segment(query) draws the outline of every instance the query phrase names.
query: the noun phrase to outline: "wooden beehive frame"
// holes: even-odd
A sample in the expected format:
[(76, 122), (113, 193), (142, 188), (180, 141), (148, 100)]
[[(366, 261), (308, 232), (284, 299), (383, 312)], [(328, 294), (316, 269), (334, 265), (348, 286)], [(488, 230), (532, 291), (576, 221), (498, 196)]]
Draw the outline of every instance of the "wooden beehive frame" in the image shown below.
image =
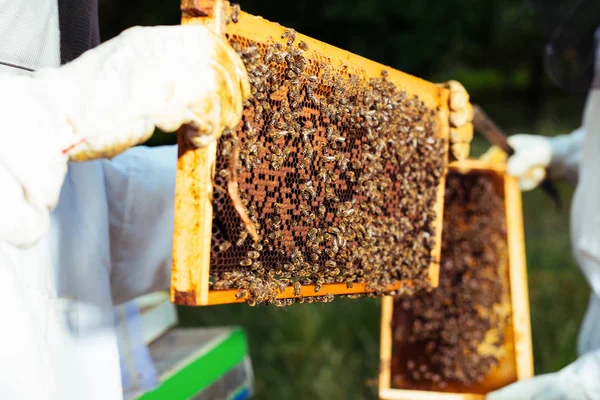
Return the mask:
[[(244, 298), (236, 298), (237, 289), (225, 290), (209, 290), (210, 259), (213, 207), (212, 202), (214, 169), (216, 160), (216, 142), (205, 148), (182, 152), (187, 126), (179, 132), (178, 139), (180, 146), (177, 169), (171, 298), (173, 302), (186, 305), (206, 305), (244, 302)], [(438, 110), (439, 137), (449, 138), (449, 111), (448, 107), (449, 93), (447, 89), (297, 33), (297, 39), (306, 42), (310, 49), (304, 53), (308, 59), (313, 54), (326, 55), (332, 66), (344, 66), (365, 78), (380, 77), (382, 69), (388, 71), (388, 80), (409, 94), (416, 94), (429, 108)], [(260, 42), (285, 42), (280, 37), (285, 28), (262, 18), (241, 12), (238, 23), (228, 25), (224, 33), (239, 35)], [(432, 252), (433, 261), (429, 268), (428, 278), (434, 288), (438, 283), (439, 266), (438, 262), (441, 251), (441, 240), (445, 173), (439, 184), (435, 209), (437, 215), (436, 234), (436, 245)], [(182, 24), (203, 24), (215, 27), (214, 19), (209, 16), (213, 1), (182, 0), (183, 15)], [(355, 284), (351, 289), (345, 284), (325, 284), (317, 294), (314, 285), (304, 285), (301, 290), (301, 296), (315, 296), (364, 293), (368, 291), (365, 284)], [(293, 287), (287, 287), (277, 298), (295, 298)], [(403, 284), (412, 284), (407, 281), (388, 286), (388, 290), (396, 290)]]
[[(518, 380), (526, 379), (533, 376), (533, 358), (531, 336), (529, 304), (524, 239), (521, 196), (520, 188), (516, 179), (505, 174), (505, 164), (495, 163), (488, 163), (477, 160), (464, 160), (450, 164), (449, 169), (462, 174), (479, 171), (495, 173), (500, 176), (504, 182), (504, 201), (506, 216), (506, 227), (507, 235), (509, 288), (511, 303), (512, 335), (514, 342), (515, 373)], [(486, 395), (471, 393), (452, 393), (416, 390), (397, 389), (391, 388), (392, 330), (394, 298), (386, 295), (382, 300), (380, 355), (379, 395), (381, 400), (483, 400)]]

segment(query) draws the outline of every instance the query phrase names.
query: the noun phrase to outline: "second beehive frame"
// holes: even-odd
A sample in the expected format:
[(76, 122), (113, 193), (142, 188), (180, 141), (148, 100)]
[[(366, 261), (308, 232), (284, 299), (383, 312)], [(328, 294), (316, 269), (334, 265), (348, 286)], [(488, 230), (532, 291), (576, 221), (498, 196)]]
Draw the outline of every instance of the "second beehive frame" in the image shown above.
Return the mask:
[[(521, 193), (518, 182), (515, 178), (506, 175), (504, 164), (483, 162), (478, 160), (466, 160), (459, 162), (452, 163), (449, 168), (461, 174), (467, 174), (471, 172), (489, 172), (500, 176), (504, 183), (503, 187), (508, 251), (508, 270), (510, 290), (512, 336), (514, 343), (514, 371), (517, 381), (533, 377), (533, 357), (531, 337), (530, 316), (523, 225)], [(380, 352), (379, 396), (380, 400), (483, 400), (485, 395), (473, 393), (453, 393), (417, 390), (397, 389), (391, 387), (392, 334), (394, 298), (390, 296), (382, 298)]]

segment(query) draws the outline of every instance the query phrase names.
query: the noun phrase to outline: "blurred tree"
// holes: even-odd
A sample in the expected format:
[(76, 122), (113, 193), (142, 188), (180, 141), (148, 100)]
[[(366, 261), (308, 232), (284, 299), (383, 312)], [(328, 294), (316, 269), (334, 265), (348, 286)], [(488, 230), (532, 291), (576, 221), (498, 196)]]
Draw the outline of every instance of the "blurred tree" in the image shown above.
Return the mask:
[[(517, 68), (530, 65), (531, 54), (539, 54), (541, 33), (525, 0), (454, 0), (442, 2), (435, 0), (424, 0), (399, 4), (393, 0), (328, 0), (308, 0), (292, 2), (274, 2), (270, 0), (241, 0), (243, 10), (294, 28), (301, 32), (318, 39), (413, 74), (426, 77), (450, 68), (465, 67), (476, 68), (493, 67), (510, 74)], [(177, 24), (180, 17), (178, 0), (131, 0), (125, 3), (117, 0), (100, 0), (102, 37), (105, 41), (131, 25)]]

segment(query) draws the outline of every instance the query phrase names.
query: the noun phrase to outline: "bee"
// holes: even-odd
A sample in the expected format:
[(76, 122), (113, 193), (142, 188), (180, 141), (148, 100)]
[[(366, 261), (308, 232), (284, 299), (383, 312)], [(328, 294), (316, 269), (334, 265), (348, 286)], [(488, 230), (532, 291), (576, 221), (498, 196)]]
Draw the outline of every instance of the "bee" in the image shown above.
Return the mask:
[(251, 265), (252, 265), (252, 260), (248, 258), (245, 258), (240, 261), (240, 265), (243, 267), (247, 267)]
[(262, 262), (260, 261), (254, 261), (252, 264), (252, 269), (257, 270), (261, 269), (262, 267)]
[(304, 147), (302, 151), (302, 154), (305, 159), (311, 160), (313, 157), (314, 151), (313, 153), (313, 148), (310, 143), (307, 143)]
[(290, 132), (287, 131), (272, 131), (269, 133), (269, 137), (274, 140), (284, 137)]
[(280, 239), (282, 235), (281, 233), (282, 232), (277, 230), (270, 233), (269, 232), (268, 238), (272, 240), (276, 240)]
[(267, 48), (263, 60), (265, 63), (269, 63), (272, 61), (274, 53), (274, 47), (270, 46), (268, 47)]
[(317, 130), (313, 128), (311, 129), (303, 129), (301, 133), (303, 141), (306, 143), (308, 143), (309, 142), (311, 137), (316, 131)]
[(307, 234), (308, 239), (311, 240), (315, 238), (318, 233), (318, 232), (317, 228), (311, 228)]
[(241, 247), (244, 243), (246, 240), (248, 236), (248, 234), (247, 230), (242, 230), (240, 233), (238, 240), (236, 242), (236, 246)]
[(241, 12), (239, 4), (233, 4), (231, 8), (231, 14), (230, 18), (233, 23), (237, 23), (238, 21), (240, 10)]
[(327, 182), (329, 170), (327, 168), (323, 167), (321, 167), (317, 175), (318, 178), (324, 182)]
[(281, 118), (281, 114), (278, 112), (273, 113), (273, 114), (269, 123), (270, 126), (274, 126), (280, 119)]
[(303, 68), (299, 66), (295, 65), (290, 65), (289, 67), (291, 71), (292, 71), (296, 74), (296, 78), (298, 78), (298, 80), (303, 72)]
[(274, 156), (273, 159), (270, 164), (272, 170), (280, 170), (283, 165), (284, 160), (283, 159), (281, 156)]
[(315, 286), (314, 290), (315, 292), (316, 293), (320, 291), (322, 287), (322, 284), (318, 283)]
[(319, 212), (319, 217), (322, 218), (325, 216), (326, 211), (326, 207), (324, 205), (320, 205), (318, 210)]
[(230, 242), (229, 241), (225, 241), (218, 246), (220, 252), (224, 252), (228, 250), (232, 246)]
[(230, 175), (230, 173), (228, 169), (221, 169), (219, 172), (219, 176), (223, 178), (228, 179)]
[(296, 281), (293, 286), (294, 286), (294, 295), (296, 296), (300, 296), (301, 292), (301, 286), (300, 282)]
[(258, 251), (252, 250), (247, 253), (247, 257), (250, 259), (258, 259), (260, 257), (260, 253)]
[(308, 50), (308, 46), (304, 41), (300, 41), (298, 44), (298, 47), (303, 50), (305, 51)]
[(356, 180), (355, 173), (352, 171), (348, 171), (346, 176), (347, 176), (350, 182), (354, 183)]
[(249, 121), (246, 121), (245, 124), (245, 131), (246, 135), (248, 138), (252, 138), (256, 136), (257, 133), (255, 128), (253, 127)]
[(281, 36), (282, 39), (289, 38), (286, 45), (291, 46), (295, 40), (296, 34), (296, 32), (292, 29), (286, 29)]
[(262, 110), (263, 110), (261, 106), (257, 106), (255, 109), (254, 122), (259, 123), (262, 118)]
[(293, 51), (294, 50), (292, 50), (288, 52), (285, 57), (285, 61), (290, 65), (294, 62), (295, 55)]
[(304, 198), (307, 200), (316, 196), (316, 192), (313, 186), (313, 184), (311, 180), (307, 180), (309, 181), (304, 182), (301, 188)]
[(339, 203), (339, 197), (336, 196), (334, 192), (333, 188), (329, 187), (327, 188), (325, 188), (325, 196), (327, 200), (330, 200), (337, 203), (338, 201)]

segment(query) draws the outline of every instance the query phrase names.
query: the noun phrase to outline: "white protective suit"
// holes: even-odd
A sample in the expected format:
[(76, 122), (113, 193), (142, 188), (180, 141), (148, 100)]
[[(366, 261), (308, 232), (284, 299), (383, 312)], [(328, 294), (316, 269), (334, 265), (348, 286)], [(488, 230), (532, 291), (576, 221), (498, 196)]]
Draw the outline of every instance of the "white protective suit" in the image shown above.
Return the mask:
[[(519, 382), (489, 395), (487, 399), (494, 400), (568, 399), (579, 400), (600, 399), (600, 184), (600, 47), (597, 45), (595, 82), (587, 100), (582, 127), (569, 134), (549, 139), (530, 135), (516, 135), (508, 139), (517, 152), (509, 159), (508, 172), (517, 177), (524, 177), (533, 167), (548, 166), (551, 176), (564, 178), (578, 183), (571, 206), (571, 238), (574, 255), (591, 288), (589, 304), (578, 338), (578, 348), (579, 358), (559, 372), (539, 376), (527, 381)], [(526, 179), (521, 181), (523, 189), (531, 189), (534, 185)], [(600, 29), (595, 36), (600, 44)], [(543, 176), (535, 183), (540, 184)]]
[[(134, 28), (59, 68), (58, 17), (55, 0), (0, 0), (0, 64), (0, 106), (0, 306), (3, 310), (0, 332), (0, 399), (109, 400), (122, 398), (118, 353), (114, 325), (113, 306), (146, 292), (168, 288), (172, 240), (174, 187), (177, 154), (174, 145), (155, 149), (140, 147), (121, 152), (147, 139), (156, 127), (171, 131), (188, 122), (200, 127), (196, 143), (203, 143), (225, 127), (235, 126), (240, 118), (243, 99), (250, 93), (244, 65), (227, 43), (201, 26)], [(34, 73), (8, 65), (16, 62), (38, 71)], [(117, 155), (111, 160), (100, 158)]]

